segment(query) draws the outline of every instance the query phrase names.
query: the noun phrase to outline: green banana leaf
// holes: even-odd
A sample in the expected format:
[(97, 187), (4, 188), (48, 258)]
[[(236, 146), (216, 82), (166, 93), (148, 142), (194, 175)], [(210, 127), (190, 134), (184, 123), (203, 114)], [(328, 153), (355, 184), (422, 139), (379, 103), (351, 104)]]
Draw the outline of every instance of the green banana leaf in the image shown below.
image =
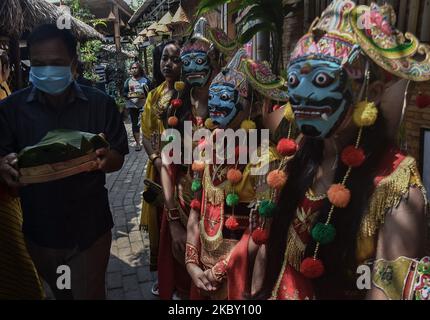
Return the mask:
[(38, 144), (24, 148), (18, 155), (18, 164), (20, 168), (25, 168), (54, 163), (61, 162), (77, 158), (91, 153), (100, 148), (109, 147), (109, 143), (100, 135), (84, 132), (64, 129), (49, 131), (42, 140)]

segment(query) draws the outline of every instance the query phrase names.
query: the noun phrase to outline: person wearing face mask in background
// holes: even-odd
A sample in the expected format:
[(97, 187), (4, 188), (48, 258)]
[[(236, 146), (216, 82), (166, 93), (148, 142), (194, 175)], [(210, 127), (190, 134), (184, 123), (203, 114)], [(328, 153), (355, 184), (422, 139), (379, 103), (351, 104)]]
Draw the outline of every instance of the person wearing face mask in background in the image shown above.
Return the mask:
[[(0, 299), (42, 299), (44, 296), (40, 281), (33, 263), (27, 250), (22, 230), (22, 212), (20, 202), (15, 189), (9, 188), (4, 182), (0, 180), (0, 278)], [(9, 60), (6, 52), (0, 53), (0, 100), (6, 98), (11, 93), (7, 83), (10, 71)]]
[[(9, 187), (18, 188), (23, 212), (23, 230), (28, 249), (39, 274), (48, 284), (57, 299), (105, 299), (105, 275), (110, 253), (112, 220), (105, 183), (105, 174), (119, 170), (123, 166), (124, 155), (128, 153), (128, 144), (126, 131), (113, 99), (93, 88), (78, 85), (73, 80), (72, 69), (77, 60), (77, 41), (68, 29), (60, 30), (53, 23), (37, 27), (28, 38), (28, 45), (31, 63), (30, 80), (33, 85), (15, 93), (0, 103), (0, 177)], [(111, 147), (96, 150), (98, 166), (94, 171), (83, 173), (59, 180), (31, 185), (23, 185), (19, 183), (17, 153), (25, 147), (37, 144), (48, 132), (57, 129), (68, 129), (104, 135)], [(57, 287), (57, 268), (64, 265), (70, 267), (71, 281), (71, 288), (62, 290)]]

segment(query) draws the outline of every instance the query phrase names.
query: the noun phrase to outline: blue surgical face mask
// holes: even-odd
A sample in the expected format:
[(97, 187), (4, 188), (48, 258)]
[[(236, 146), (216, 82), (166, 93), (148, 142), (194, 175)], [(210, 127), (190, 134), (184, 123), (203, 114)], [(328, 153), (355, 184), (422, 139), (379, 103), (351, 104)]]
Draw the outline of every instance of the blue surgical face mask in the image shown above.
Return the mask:
[(30, 80), (36, 88), (48, 94), (52, 95), (56, 95), (60, 94), (66, 90), (69, 85), (73, 82), (73, 78), (70, 66), (32, 66), (30, 72)]

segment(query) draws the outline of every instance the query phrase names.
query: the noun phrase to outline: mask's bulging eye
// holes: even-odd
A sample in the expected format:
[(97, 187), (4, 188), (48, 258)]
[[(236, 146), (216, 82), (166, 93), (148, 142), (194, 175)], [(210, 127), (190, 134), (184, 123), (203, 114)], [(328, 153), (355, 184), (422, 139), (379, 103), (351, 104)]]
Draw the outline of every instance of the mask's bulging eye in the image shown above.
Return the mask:
[(228, 101), (230, 98), (231, 97), (227, 94), (225, 93), (220, 96), (221, 100), (226, 101)]
[(182, 61), (184, 65), (185, 66), (189, 66), (190, 65), (190, 61), (188, 60), (184, 60)]
[(208, 100), (213, 100), (213, 98), (214, 98), (212, 94), (209, 94)]
[(299, 82), (299, 80), (296, 74), (290, 74), (288, 77), (288, 85), (290, 88), (294, 88), (298, 86)]
[(201, 58), (198, 58), (196, 61), (196, 63), (200, 65), (204, 64), (205, 60)]
[(327, 74), (323, 72), (321, 72), (316, 75), (313, 81), (314, 85), (318, 86), (319, 87), (326, 87), (333, 83), (334, 79), (330, 76)]

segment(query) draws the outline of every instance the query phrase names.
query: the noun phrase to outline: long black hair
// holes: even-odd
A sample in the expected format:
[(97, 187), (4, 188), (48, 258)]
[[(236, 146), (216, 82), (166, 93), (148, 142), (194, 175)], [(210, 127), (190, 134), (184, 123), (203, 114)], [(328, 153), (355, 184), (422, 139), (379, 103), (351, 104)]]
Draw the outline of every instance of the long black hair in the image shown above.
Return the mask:
[[(393, 146), (393, 142), (385, 133), (385, 120), (381, 114), (373, 126), (364, 130), (361, 146), (364, 150), (366, 155), (366, 160), (363, 166), (352, 170), (350, 177), (347, 182), (347, 186), (353, 196), (347, 208), (343, 209), (337, 209), (333, 217), (333, 223), (336, 229), (336, 239), (332, 244), (320, 247), (319, 257), (323, 260), (326, 272), (321, 281), (325, 281), (333, 275), (338, 279), (344, 279), (338, 275), (345, 271), (345, 267), (350, 266), (355, 261), (356, 241), (362, 219), (374, 188), (373, 180), (376, 175), (382, 160), (388, 149)], [(267, 259), (263, 287), (255, 298), (264, 299), (269, 297), (274, 287), (280, 272), (284, 257), (288, 231), (291, 223), (295, 216), (298, 205), (314, 182), (314, 178), (322, 161), (324, 148), (323, 141), (311, 138), (305, 138), (296, 156), (288, 165), (289, 177), (287, 184), (281, 192), (279, 199), (283, 199), (278, 206), (272, 222), (270, 236), (267, 247)], [(330, 207), (330, 202), (326, 199), (316, 223), (320, 222), (324, 223), (327, 219)], [(341, 181), (347, 171), (347, 167), (340, 163), (335, 174), (335, 181)], [(306, 257), (312, 256), (316, 243), (312, 240), (308, 245), (305, 253)]]

